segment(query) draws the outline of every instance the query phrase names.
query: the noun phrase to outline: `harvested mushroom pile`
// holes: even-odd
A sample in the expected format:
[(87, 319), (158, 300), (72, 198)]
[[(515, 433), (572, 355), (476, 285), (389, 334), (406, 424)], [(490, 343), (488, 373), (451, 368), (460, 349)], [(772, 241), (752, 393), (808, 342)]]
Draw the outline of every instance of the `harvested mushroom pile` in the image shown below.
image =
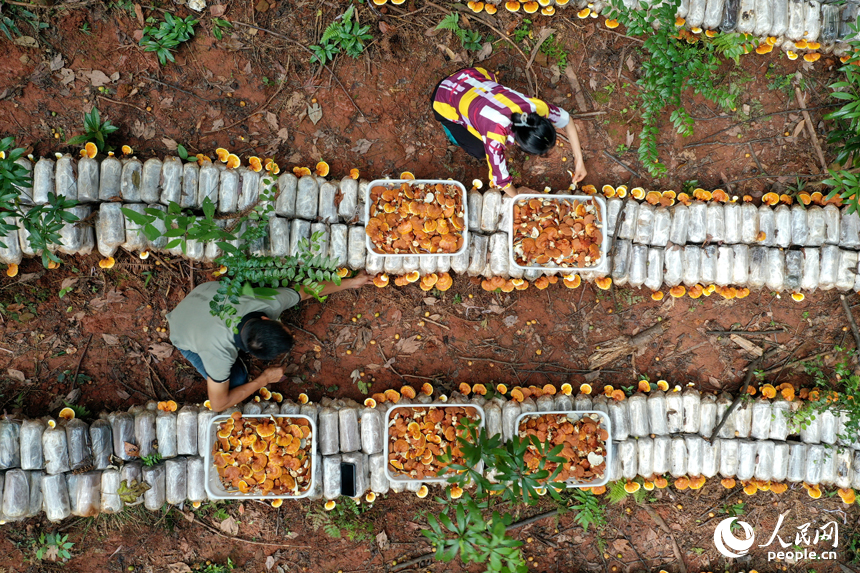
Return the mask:
[(532, 198), (518, 201), (513, 208), (513, 253), (515, 262), (523, 267), (541, 266), (571, 268), (592, 268), (601, 262), (602, 224), (603, 217), (598, 203), (592, 199), (570, 199)]
[(375, 247), (375, 252), (382, 254), (449, 254), (457, 252), (463, 246), (464, 238), (462, 232), (465, 226), (462, 188), (452, 184), (411, 184), (404, 182), (398, 187), (375, 185), (370, 191), (370, 215), (366, 228), (366, 233)]
[(296, 496), (308, 490), (311, 484), (311, 450), (312, 444), (310, 423), (307, 419), (278, 416), (246, 418), (236, 411), (229, 419), (219, 423), (213, 450), (213, 461), (222, 484), (229, 491), (252, 495)]
[(437, 477), (437, 472), (448, 465), (435, 459), (450, 447), (454, 464), (464, 464), (457, 439), (457, 435), (464, 435), (457, 426), (465, 418), (476, 421), (480, 419), (475, 408), (457, 406), (429, 407), (410, 406), (395, 408), (389, 413), (388, 426), (388, 458), (391, 473), (405, 478), (418, 480)]
[[(609, 438), (607, 430), (599, 427), (599, 414), (588, 414), (575, 421), (564, 414), (544, 414), (544, 415), (522, 418), (518, 430), (520, 438), (526, 439), (530, 436), (536, 436), (541, 443), (548, 444), (553, 448), (559, 445), (564, 445), (559, 456), (567, 460), (555, 478), (556, 482), (588, 483), (596, 481), (602, 478), (606, 469), (606, 444)], [(532, 472), (537, 472), (542, 457), (533, 445), (529, 445), (524, 455), (524, 461)], [(544, 468), (552, 474), (559, 464), (547, 460)]]

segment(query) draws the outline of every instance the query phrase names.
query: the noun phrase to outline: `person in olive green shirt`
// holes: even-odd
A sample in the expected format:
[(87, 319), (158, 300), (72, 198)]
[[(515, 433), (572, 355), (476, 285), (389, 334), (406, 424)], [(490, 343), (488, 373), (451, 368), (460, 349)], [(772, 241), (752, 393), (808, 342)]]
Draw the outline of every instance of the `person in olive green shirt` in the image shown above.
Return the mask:
[[(220, 283), (213, 281), (198, 286), (167, 316), (171, 342), (207, 381), (208, 396), (213, 411), (222, 411), (241, 402), (264, 386), (280, 382), (284, 375), (284, 369), (279, 367), (268, 368), (258, 377), (250, 381), (247, 368), (239, 356), (241, 350), (265, 361), (270, 361), (291, 350), (295, 340), (279, 320), (281, 313), (312, 296), (289, 288), (279, 288), (276, 296), (270, 300), (246, 296), (239, 297), (236, 316), (241, 317), (236, 333), (220, 318), (210, 314), (210, 304), (217, 292)], [(370, 281), (369, 276), (364, 271), (355, 277), (343, 280), (340, 285), (329, 284), (321, 291), (323, 296), (343, 290), (360, 287)]]

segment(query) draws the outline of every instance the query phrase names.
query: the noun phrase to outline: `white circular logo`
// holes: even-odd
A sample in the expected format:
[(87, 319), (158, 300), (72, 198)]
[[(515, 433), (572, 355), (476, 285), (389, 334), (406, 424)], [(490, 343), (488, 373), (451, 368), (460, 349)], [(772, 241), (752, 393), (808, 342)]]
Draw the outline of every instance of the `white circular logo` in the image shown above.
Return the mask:
[(742, 556), (748, 552), (754, 542), (754, 533), (751, 525), (743, 521), (737, 521), (745, 533), (746, 539), (739, 539), (735, 537), (731, 530), (731, 526), (738, 519), (733, 517), (722, 520), (717, 526), (714, 533), (714, 543), (718, 551), (723, 555), (730, 558), (737, 558)]

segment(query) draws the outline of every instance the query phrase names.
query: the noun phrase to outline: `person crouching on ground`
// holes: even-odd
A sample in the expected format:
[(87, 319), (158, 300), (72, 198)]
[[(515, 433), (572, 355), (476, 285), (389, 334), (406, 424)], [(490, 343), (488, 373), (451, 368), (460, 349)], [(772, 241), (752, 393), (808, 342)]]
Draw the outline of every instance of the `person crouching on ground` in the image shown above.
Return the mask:
[[(490, 184), (515, 197), (517, 191), (512, 185), (512, 177), (506, 165), (506, 147), (514, 143), (531, 155), (544, 155), (556, 144), (556, 129), (564, 129), (571, 146), (575, 160), (573, 183), (577, 183), (587, 176), (577, 130), (567, 111), (536, 98), (530, 98), (496, 82), (496, 76), (482, 68), (463, 69), (440, 81), (433, 92), (431, 99), (434, 116), (442, 125), (448, 139), (474, 157), (487, 160), (490, 168)], [(526, 188), (520, 188), (520, 192), (535, 192)]]
[[(207, 381), (208, 396), (212, 410), (221, 411), (240, 403), (264, 386), (280, 382), (284, 376), (284, 367), (269, 367), (253, 380), (249, 380), (248, 369), (240, 354), (244, 352), (264, 361), (271, 361), (292, 349), (294, 342), (285, 325), (278, 320), (282, 312), (313, 296), (290, 288), (279, 288), (271, 301), (250, 296), (240, 296), (238, 304), (234, 305), (240, 318), (236, 333), (220, 318), (210, 314), (210, 304), (217, 292), (220, 283), (213, 281), (197, 286), (166, 317), (169, 324), (171, 342)], [(321, 296), (361, 286), (369, 282), (369, 276), (363, 272), (353, 278), (343, 280), (340, 285), (329, 284), (321, 291)]]

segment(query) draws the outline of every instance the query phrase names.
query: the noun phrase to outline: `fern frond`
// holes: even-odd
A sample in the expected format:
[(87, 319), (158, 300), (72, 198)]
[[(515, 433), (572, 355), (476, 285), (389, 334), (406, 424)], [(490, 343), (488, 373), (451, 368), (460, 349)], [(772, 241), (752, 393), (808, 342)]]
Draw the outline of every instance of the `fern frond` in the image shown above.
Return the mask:
[(340, 529), (333, 524), (330, 523), (325, 525), (323, 529), (328, 536), (332, 538), (337, 539), (341, 538), (341, 534)]
[(459, 24), (459, 15), (455, 13), (449, 14), (437, 25), (436, 30), (449, 30), (457, 32), (460, 28), (458, 22)]
[(628, 494), (624, 487), (625, 483), (621, 480), (613, 482), (609, 489), (608, 496), (610, 503), (615, 504), (619, 503), (626, 498)]
[(321, 45), (326, 43), (330, 40), (338, 36), (341, 26), (339, 22), (332, 22), (326, 29), (323, 34), (321, 38), (319, 44)]

